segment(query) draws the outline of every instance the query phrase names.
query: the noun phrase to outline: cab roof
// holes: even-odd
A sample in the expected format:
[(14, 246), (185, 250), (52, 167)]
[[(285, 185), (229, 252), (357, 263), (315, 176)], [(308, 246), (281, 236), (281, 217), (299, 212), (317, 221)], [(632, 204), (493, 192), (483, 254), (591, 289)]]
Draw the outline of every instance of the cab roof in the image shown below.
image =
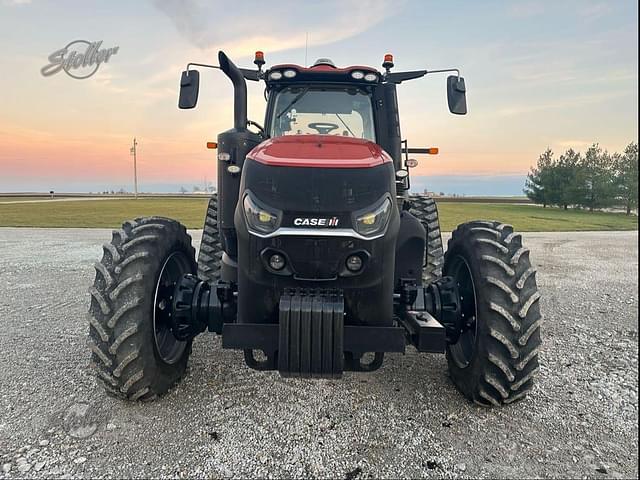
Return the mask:
[[(265, 79), (268, 85), (283, 84), (288, 84), (301, 82), (338, 83), (347, 83), (363, 85), (370, 85), (378, 83), (382, 80), (382, 75), (374, 68), (367, 66), (356, 65), (339, 68), (335, 66), (331, 60), (327, 59), (318, 59), (313, 66), (305, 67), (295, 64), (281, 64), (272, 66), (265, 74)], [(365, 79), (366, 74), (374, 74), (375, 78), (370, 75), (368, 80)], [(361, 72), (362, 75), (356, 74), (356, 77), (353, 76), (354, 72)]]

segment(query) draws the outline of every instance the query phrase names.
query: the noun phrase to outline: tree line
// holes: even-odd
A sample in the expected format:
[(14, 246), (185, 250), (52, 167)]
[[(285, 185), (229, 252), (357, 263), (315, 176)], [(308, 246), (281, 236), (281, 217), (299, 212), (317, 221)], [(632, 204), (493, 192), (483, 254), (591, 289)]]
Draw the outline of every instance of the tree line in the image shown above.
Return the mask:
[(591, 212), (595, 209), (616, 206), (624, 207), (628, 215), (638, 204), (638, 142), (631, 142), (622, 153), (610, 153), (602, 149), (598, 144), (594, 144), (583, 154), (572, 149), (568, 150), (556, 158), (549, 147), (538, 159), (537, 164), (527, 175), (524, 192), (532, 202), (545, 206), (558, 206), (566, 209), (570, 206), (588, 208)]

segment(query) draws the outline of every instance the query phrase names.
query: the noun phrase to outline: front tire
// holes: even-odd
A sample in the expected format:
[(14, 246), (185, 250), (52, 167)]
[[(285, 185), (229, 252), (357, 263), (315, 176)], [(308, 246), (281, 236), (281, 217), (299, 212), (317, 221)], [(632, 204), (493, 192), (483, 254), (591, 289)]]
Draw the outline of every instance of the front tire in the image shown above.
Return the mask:
[(130, 400), (148, 400), (165, 393), (183, 376), (191, 350), (191, 342), (180, 342), (171, 334), (168, 315), (171, 310), (170, 298), (173, 294), (174, 283), (188, 273), (196, 273), (195, 253), (185, 227), (176, 221), (160, 217), (147, 217), (125, 222), (120, 230), (114, 231), (111, 242), (104, 245), (104, 253), (101, 261), (95, 264), (96, 274), (94, 284), (89, 290), (91, 301), (89, 312), (89, 343), (92, 353), (92, 363), (99, 381), (110, 394)]
[(426, 285), (442, 277), (442, 271), (444, 260), (443, 246), (440, 227), (438, 209), (435, 201), (430, 195), (424, 194), (416, 194), (410, 196), (411, 207), (409, 211), (413, 215), (421, 222), (426, 232), (425, 264), (423, 270), (423, 284)]
[(203, 232), (198, 257), (198, 277), (203, 280), (207, 280), (212, 282), (220, 279), (223, 252), (220, 239), (218, 224), (217, 197), (217, 193), (213, 193), (209, 201), (203, 227)]
[(538, 301), (540, 297), (535, 278), (535, 270), (530, 263), (528, 249), (522, 246), (521, 235), (514, 233), (512, 226), (497, 222), (473, 221), (459, 226), (452, 234), (445, 257), (444, 275), (454, 277), (458, 283), (465, 322), (464, 329), (456, 343), (448, 346), (446, 354), (452, 380), (459, 390), (470, 399), (483, 406), (495, 406), (511, 403), (524, 397), (533, 385), (533, 378), (539, 367), (538, 355), (541, 345), (540, 328), (542, 321)]

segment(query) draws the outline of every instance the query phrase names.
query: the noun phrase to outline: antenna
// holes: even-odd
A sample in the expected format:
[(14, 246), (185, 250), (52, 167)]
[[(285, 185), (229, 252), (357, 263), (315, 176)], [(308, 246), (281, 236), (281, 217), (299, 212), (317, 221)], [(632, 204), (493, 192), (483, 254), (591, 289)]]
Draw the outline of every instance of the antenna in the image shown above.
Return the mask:
[(307, 30), (306, 34), (305, 51), (305, 59), (304, 66), (307, 67), (308, 65), (307, 61), (308, 45), (308, 41), (309, 35)]

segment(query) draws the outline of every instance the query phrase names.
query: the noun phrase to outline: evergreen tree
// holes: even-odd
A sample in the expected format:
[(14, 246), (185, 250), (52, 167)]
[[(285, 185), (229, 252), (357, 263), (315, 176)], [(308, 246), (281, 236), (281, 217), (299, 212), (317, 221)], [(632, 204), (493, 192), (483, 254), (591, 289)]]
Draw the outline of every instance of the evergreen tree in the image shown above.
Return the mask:
[(631, 142), (625, 149), (623, 155), (617, 155), (614, 162), (615, 174), (615, 181), (619, 197), (626, 209), (626, 214), (630, 215), (632, 208), (637, 208), (638, 202), (638, 142)]
[(598, 144), (593, 144), (587, 151), (581, 161), (581, 165), (579, 183), (580, 196), (582, 198), (580, 203), (591, 211), (597, 208), (604, 207), (611, 205), (615, 202), (616, 190), (615, 184), (613, 180), (613, 160), (611, 155), (607, 152), (602, 150)]
[(560, 180), (559, 190), (560, 204), (566, 211), (569, 205), (575, 205), (580, 204), (581, 196), (580, 180), (581, 158), (580, 153), (570, 149), (559, 157), (557, 168), (556, 175)]
[(610, 154), (595, 143), (582, 155), (572, 149), (568, 150), (557, 159), (554, 159), (553, 153), (549, 148), (539, 156), (536, 166), (531, 168), (526, 180), (524, 192), (533, 202), (544, 205), (557, 205), (565, 209), (573, 205), (589, 208), (589, 210), (616, 205), (624, 205), (628, 215), (638, 204), (638, 142), (632, 142), (626, 148), (623, 154)]
[(545, 209), (549, 202), (549, 190), (551, 175), (551, 170), (554, 162), (552, 149), (548, 149), (542, 154), (539, 157), (536, 167), (532, 167), (530, 172), (527, 176), (524, 192), (531, 201), (538, 204), (542, 204)]

